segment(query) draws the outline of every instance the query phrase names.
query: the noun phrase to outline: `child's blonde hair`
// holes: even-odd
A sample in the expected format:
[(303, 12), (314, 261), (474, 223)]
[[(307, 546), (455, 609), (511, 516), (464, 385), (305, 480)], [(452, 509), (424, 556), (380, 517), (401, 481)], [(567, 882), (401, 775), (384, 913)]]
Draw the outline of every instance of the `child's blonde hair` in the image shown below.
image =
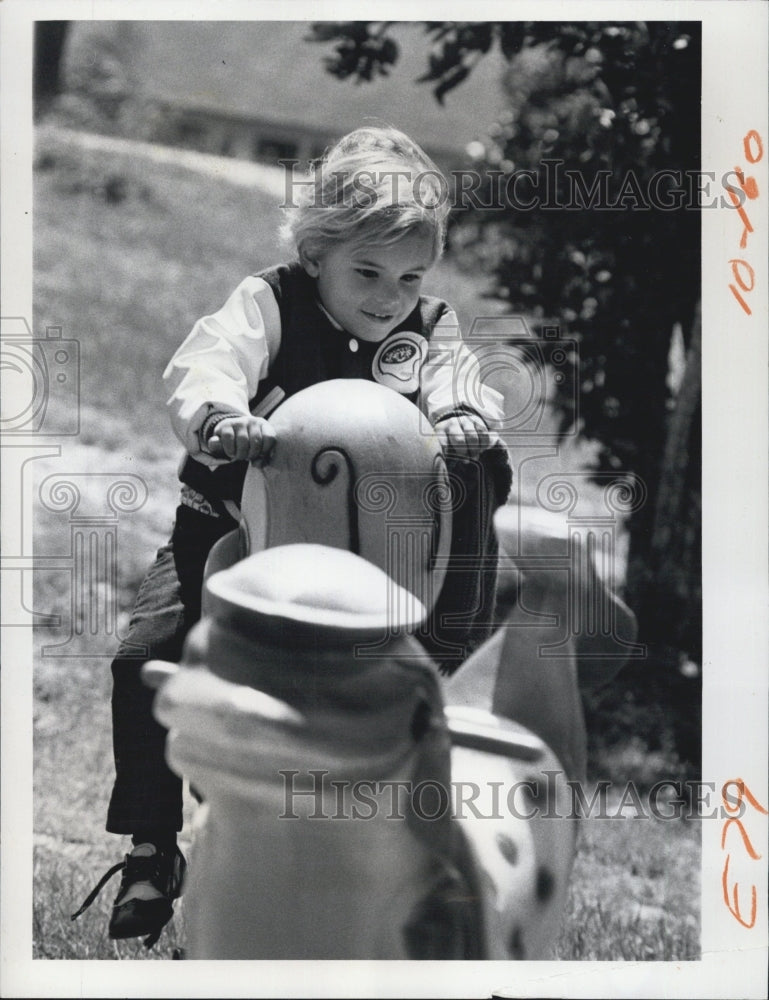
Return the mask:
[(342, 242), (388, 245), (415, 231), (424, 231), (432, 234), (435, 260), (442, 254), (450, 205), (446, 178), (427, 154), (405, 134), (391, 127), (364, 127), (347, 134), (331, 147), (315, 165), (309, 180), (297, 184), (297, 190), (286, 206), (282, 236), (293, 243), (302, 260), (317, 260), (325, 251)]

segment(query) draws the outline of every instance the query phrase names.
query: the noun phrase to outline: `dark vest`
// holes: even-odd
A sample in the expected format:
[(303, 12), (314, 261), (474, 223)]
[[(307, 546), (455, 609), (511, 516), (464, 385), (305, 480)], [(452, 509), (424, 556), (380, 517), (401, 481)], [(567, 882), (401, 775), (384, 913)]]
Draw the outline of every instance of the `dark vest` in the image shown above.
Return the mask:
[[(260, 382), (256, 396), (249, 401), (251, 410), (277, 385), (288, 397), (316, 383), (332, 379), (347, 378), (373, 380), (372, 363), (380, 344), (356, 339), (358, 351), (350, 350), (350, 335), (334, 326), (318, 305), (315, 282), (298, 263), (271, 268), (256, 274), (270, 286), (279, 307), (281, 323), (281, 343), (276, 357), (270, 359), (270, 373)], [(210, 500), (232, 500), (240, 502), (248, 462), (238, 461), (212, 469), (188, 456), (181, 468), (180, 479)], [(392, 332), (409, 331), (419, 333), (429, 340), (438, 321), (448, 308), (444, 301), (421, 295), (415, 310)], [(418, 391), (405, 396), (412, 402), (418, 402)]]

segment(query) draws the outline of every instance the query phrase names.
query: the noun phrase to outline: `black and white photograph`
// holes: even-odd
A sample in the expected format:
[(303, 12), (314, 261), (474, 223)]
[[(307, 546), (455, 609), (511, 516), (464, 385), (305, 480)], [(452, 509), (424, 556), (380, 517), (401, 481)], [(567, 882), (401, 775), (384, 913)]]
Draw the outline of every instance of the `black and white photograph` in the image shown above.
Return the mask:
[(767, 996), (767, 702), (768, 201), (767, 8), (759, 3), (507, 3), (445, 9), (483, 20), (414, 20), (437, 6), (87, 3), (5, 0), (2, 16), (2, 600), (3, 685), (2, 988), (3, 996), (270, 997)]

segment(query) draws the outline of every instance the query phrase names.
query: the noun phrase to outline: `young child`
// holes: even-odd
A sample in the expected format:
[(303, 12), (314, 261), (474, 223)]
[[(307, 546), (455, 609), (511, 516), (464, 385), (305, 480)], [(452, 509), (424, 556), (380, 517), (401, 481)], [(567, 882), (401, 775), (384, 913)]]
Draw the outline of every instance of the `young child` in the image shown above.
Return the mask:
[[(180, 471), (182, 490), (173, 531), (140, 588), (126, 643), (113, 661), (113, 731), (116, 779), (108, 811), (107, 831), (132, 836), (133, 850), (103, 878), (81, 912), (112, 873), (123, 871), (108, 930), (113, 939), (145, 935), (152, 944), (172, 914), (172, 900), (179, 895), (185, 862), (175, 843), (182, 824), (182, 784), (164, 760), (165, 731), (152, 717), (153, 692), (142, 683), (135, 645), (147, 647), (150, 658), (179, 661), (185, 636), (200, 616), (204, 563), (213, 544), (234, 528), (248, 460), (267, 460), (276, 439), (268, 419), (257, 415), (265, 399), (276, 400), (323, 380), (345, 378), (377, 380), (415, 402), (431, 421), (454, 470), (470, 466), (485, 470), (466, 490), (465, 516), (454, 517), (455, 551), (494, 556), (491, 514), (506, 496), (511, 481), (505, 452), (495, 441), (494, 429), (502, 417), (499, 395), (481, 384), (473, 355), (461, 341), (455, 315), (445, 302), (420, 295), (423, 278), (442, 253), (448, 211), (446, 183), (434, 164), (412, 140), (392, 128), (361, 128), (342, 138), (315, 168), (313, 182), (299, 184), (287, 209), (285, 230), (299, 254), (296, 262), (273, 267), (242, 281), (219, 311), (198, 321), (165, 370), (172, 424), (188, 453)], [(478, 610), (479, 630), (467, 640), (476, 646), (487, 635), (495, 572), (471, 570), (447, 578), (426, 645), (440, 652), (440, 613)], [(487, 465), (472, 461), (489, 455)]]

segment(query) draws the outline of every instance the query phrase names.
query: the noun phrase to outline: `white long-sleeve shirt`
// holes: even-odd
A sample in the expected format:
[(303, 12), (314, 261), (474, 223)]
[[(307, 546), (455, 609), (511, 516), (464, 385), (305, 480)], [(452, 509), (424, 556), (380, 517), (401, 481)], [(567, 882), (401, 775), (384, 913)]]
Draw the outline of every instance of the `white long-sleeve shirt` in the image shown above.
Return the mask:
[(337, 326), (316, 298), (314, 281), (296, 264), (274, 268), (243, 280), (217, 312), (200, 319), (169, 362), (163, 376), (170, 393), (168, 404), (173, 428), (191, 458), (212, 469), (224, 463), (205, 452), (200, 436), (201, 427), (212, 413), (249, 415), (261, 390), (272, 381), (289, 395), (308, 384), (339, 377), (368, 378), (395, 389), (414, 401), (433, 425), (454, 412), (476, 412), (492, 430), (499, 427), (503, 418), (502, 395), (482, 383), (478, 362), (462, 338), (456, 315), (444, 301), (422, 296), (409, 318), (378, 345), (356, 339)]

